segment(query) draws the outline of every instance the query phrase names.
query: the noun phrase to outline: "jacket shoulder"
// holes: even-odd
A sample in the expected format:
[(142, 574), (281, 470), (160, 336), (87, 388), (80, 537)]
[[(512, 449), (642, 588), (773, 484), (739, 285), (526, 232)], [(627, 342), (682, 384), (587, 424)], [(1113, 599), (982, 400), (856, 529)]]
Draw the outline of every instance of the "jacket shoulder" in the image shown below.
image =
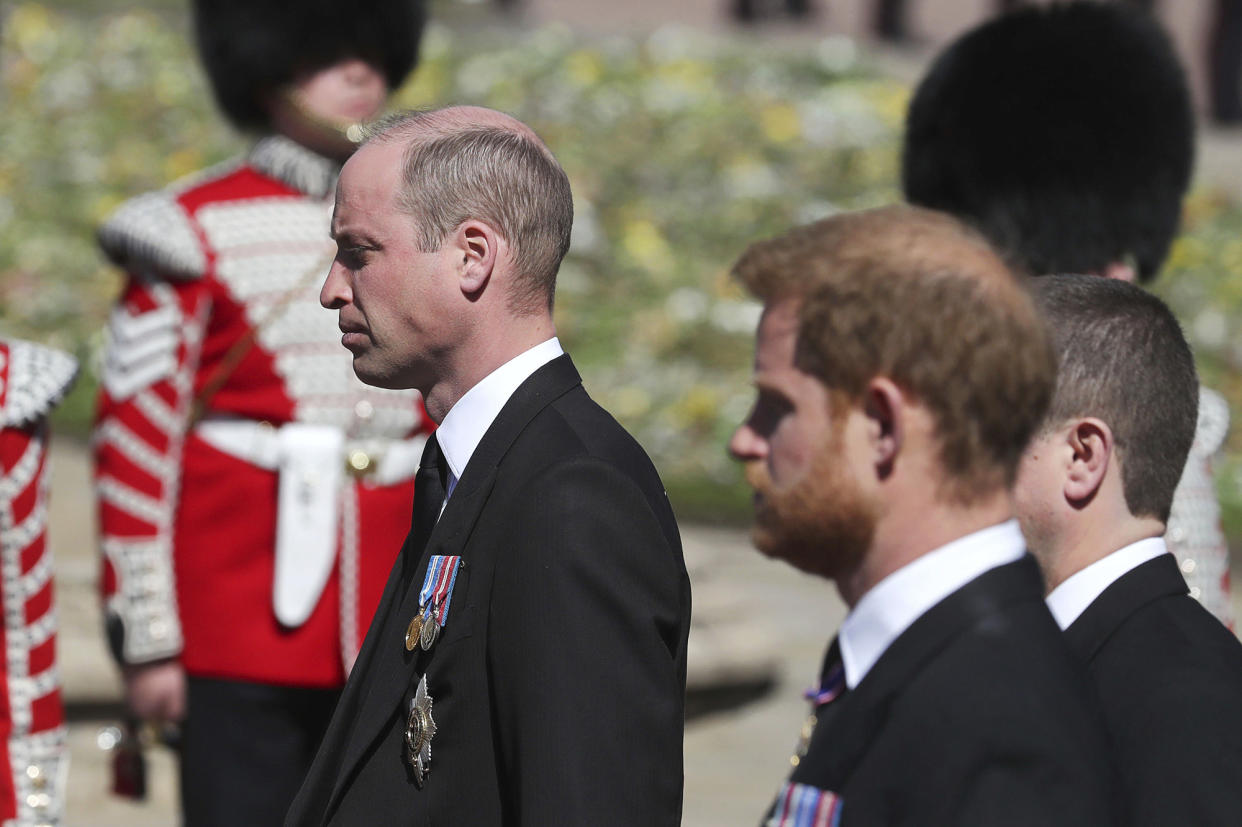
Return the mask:
[(48, 413), (60, 400), (72, 385), (78, 370), (78, 361), (66, 353), (22, 340), (0, 339), (0, 378), (3, 382), (3, 405), (0, 409), (0, 424), (10, 427), (21, 427), (29, 425)]
[(235, 178), (246, 173), (248, 168), (242, 160), (235, 160), (220, 164), (182, 179), (161, 190), (147, 193), (125, 201), (106, 219), (97, 232), (98, 243), (111, 262), (129, 272), (151, 277), (185, 280), (200, 279), (207, 270), (208, 256), (192, 214), (193, 205), (221, 190), (227, 190)]

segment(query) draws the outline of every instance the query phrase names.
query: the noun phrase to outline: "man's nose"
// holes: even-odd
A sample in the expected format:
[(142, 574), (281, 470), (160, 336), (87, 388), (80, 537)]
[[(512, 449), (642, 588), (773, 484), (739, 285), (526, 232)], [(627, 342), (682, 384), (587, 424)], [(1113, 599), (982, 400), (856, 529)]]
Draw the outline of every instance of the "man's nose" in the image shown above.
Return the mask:
[(334, 260), (331, 265), (319, 295), (319, 301), (324, 308), (331, 309), (338, 309), (352, 301), (352, 292), (349, 287), (347, 270), (338, 261)]
[(736, 429), (729, 442), (728, 448), (731, 455), (736, 460), (745, 461), (763, 458), (766, 454), (766, 443), (755, 431), (748, 422), (742, 424)]

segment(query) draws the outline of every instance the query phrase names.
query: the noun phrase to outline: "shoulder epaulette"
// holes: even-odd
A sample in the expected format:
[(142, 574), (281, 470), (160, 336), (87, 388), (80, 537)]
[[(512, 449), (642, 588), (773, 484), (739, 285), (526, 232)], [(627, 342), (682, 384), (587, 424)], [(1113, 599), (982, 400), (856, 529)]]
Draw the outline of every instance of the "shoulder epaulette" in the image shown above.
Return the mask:
[[(7, 358), (0, 369), (5, 384), (0, 421), (4, 426), (21, 427), (32, 423), (49, 412), (61, 399), (73, 383), (78, 371), (78, 361), (67, 353), (22, 340), (2, 339), (8, 350)], [(0, 349), (0, 359), (5, 354)]]
[(194, 279), (203, 276), (207, 262), (201, 243), (188, 216), (173, 194), (165, 190), (142, 195), (125, 202), (98, 230), (98, 242), (113, 263), (130, 272), (163, 274), (177, 279)]
[(1199, 413), (1195, 439), (1194, 453), (1214, 454), (1221, 448), (1228, 431), (1230, 414), (1227, 401), (1218, 393), (1205, 387), (1200, 387)]
[(114, 264), (132, 273), (185, 280), (199, 279), (207, 268), (207, 258), (192, 220), (180, 202), (181, 197), (187, 192), (224, 176), (237, 169), (243, 162), (234, 158), (185, 177), (161, 190), (144, 194), (126, 201), (102, 224), (97, 233), (98, 242), (105, 253)]

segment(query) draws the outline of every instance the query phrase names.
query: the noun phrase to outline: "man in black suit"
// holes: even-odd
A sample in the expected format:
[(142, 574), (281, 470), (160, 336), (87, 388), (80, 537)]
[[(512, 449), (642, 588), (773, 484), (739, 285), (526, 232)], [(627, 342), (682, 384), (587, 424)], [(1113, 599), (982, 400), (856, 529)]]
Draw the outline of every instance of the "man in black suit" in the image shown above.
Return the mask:
[(756, 491), (754, 539), (760, 551), (832, 580), (851, 609), (825, 659), (792, 773), (769, 813), (765, 825), (1112, 825), (1111, 773), (1105, 738), (1087, 683), (1043, 602), (1042, 581), (1012, 516), (1009, 492), (1023, 447), (1046, 407), (1054, 382), (1054, 358), (1034, 307), (1011, 273), (984, 241), (950, 217), (907, 206), (836, 216), (750, 247), (734, 268), (741, 281), (764, 302), (755, 361), (758, 402), (729, 445)]
[(568, 179), (545, 145), (526, 125), (491, 109), (460, 107), (396, 116), (380, 125), (341, 172), (332, 227), (339, 251), (322, 291), (322, 304), (335, 310), (358, 376), (373, 385), (420, 389), (437, 428), (417, 480), (413, 525), (323, 744), (286, 821), (290, 825), (507, 824), (676, 825), (681, 809), (683, 704), (690, 596), (676, 525), (660, 480), (642, 449), (582, 388), (578, 374), (556, 339), (551, 312), (555, 274), (568, 245), (573, 212)]
[(1087, 276), (1048, 276), (1032, 285), (1051, 328), (1060, 364), (1056, 392), (1044, 424), (1023, 457), (1014, 495), (1018, 516), (1051, 590), (1047, 602), (1075, 654), (1086, 664), (1099, 692), (1133, 825), (1238, 825), (1242, 816), (1242, 644), (1194, 599), (1163, 539), (1173, 494), (1195, 432), (1198, 386), (1192, 354), (1175, 319), (1160, 300), (1129, 284)]

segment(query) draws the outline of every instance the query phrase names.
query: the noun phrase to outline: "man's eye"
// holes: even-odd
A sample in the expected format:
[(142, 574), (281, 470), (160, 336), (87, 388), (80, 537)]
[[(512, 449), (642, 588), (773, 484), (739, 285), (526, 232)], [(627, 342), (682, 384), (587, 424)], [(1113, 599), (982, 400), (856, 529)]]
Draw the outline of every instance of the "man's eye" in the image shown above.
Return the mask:
[(781, 396), (761, 391), (749, 418), (749, 424), (758, 434), (769, 435), (774, 432), (777, 426), (784, 417), (792, 411), (792, 407), (787, 399)]
[(366, 247), (353, 246), (338, 248), (337, 258), (343, 264), (350, 269), (357, 269), (365, 265), (368, 257), (368, 251)]

